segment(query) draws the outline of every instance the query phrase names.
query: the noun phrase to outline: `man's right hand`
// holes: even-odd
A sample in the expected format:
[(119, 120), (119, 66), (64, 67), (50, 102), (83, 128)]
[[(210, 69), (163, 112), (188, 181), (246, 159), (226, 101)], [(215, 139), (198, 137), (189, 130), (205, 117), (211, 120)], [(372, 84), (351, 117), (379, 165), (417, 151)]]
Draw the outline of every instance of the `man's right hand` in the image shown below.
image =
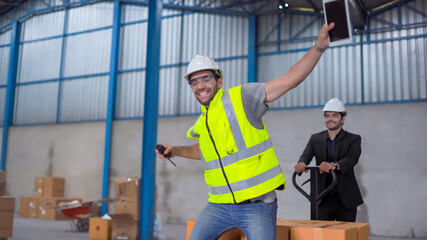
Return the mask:
[(170, 153), (171, 153), (171, 157), (175, 157), (174, 156), (172, 152), (172, 149), (173, 147), (169, 145), (165, 144), (160, 144), (163, 145), (165, 147), (164, 154), (164, 155), (160, 153), (156, 148), (155, 151), (158, 157), (162, 160), (167, 160), (169, 159), (164, 156), (168, 155)]
[(295, 165), (294, 170), (295, 168), (295, 172), (299, 173), (306, 172), (307, 174), (308, 170), (306, 170), (306, 164), (303, 162), (299, 162)]

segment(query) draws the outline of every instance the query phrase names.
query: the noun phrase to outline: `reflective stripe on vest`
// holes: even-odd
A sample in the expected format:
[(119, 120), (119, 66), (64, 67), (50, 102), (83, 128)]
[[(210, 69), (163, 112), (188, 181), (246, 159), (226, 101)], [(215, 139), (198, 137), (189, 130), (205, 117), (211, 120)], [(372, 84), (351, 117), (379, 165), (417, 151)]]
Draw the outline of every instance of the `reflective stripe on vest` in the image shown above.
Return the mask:
[[(201, 138), (200, 137), (200, 135), (195, 133), (194, 130), (194, 126), (189, 130), (189, 134), (190, 134), (192, 138), (197, 139)], [(203, 115), (203, 113), (202, 113), (197, 120), (198, 121)]]
[(194, 128), (191, 128), (190, 131), (190, 133), (193, 138), (198, 138), (196, 139), (200, 138), (200, 135), (195, 133), (194, 130)]
[[(263, 173), (249, 179), (244, 180), (239, 182), (231, 183), (230, 186), (233, 190), (233, 191), (237, 191), (246, 189), (255, 186), (264, 182), (278, 175), (282, 174), (282, 172), (280, 166), (281, 165), (277, 165), (277, 166)], [(230, 193), (229, 189), (227, 185), (223, 185), (225, 186), (220, 186), (216, 187), (208, 186), (209, 192), (212, 194), (217, 195)]]
[[(247, 149), (235, 112), (228, 91), (224, 91), (222, 98), (223, 107), (226, 113), (230, 128), (232, 132), (238, 152), (231, 154), (221, 158), (223, 162), (223, 167), (230, 165), (244, 159), (260, 154), (274, 146), (272, 144), (270, 138), (261, 143), (251, 147)], [(204, 162), (204, 170), (211, 170), (216, 169), (221, 167), (218, 159), (216, 159), (208, 162)]]

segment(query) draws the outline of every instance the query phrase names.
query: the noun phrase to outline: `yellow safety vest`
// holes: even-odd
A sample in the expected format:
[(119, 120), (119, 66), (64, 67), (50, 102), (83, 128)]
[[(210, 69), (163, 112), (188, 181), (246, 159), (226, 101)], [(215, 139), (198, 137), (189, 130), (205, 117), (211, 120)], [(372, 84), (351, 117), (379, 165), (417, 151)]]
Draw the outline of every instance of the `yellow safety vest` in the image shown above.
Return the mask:
[(187, 132), (187, 137), (198, 140), (201, 153), (201, 157), (204, 162), (204, 177), (209, 189), (209, 201), (213, 203), (239, 203), (262, 195), (285, 185), (286, 181), (273, 148), (267, 129), (263, 122), (263, 129), (257, 129), (249, 122), (244, 111), (241, 93), (241, 85), (224, 92), (221, 88), (217, 93), (207, 109), (203, 104), (202, 107), (202, 113), (197, 121)]

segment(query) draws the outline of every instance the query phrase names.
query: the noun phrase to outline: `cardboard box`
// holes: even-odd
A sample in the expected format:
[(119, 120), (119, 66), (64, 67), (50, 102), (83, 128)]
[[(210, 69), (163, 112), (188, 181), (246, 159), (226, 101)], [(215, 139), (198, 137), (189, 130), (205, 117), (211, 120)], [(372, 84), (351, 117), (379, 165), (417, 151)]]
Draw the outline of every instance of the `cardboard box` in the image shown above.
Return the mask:
[(12, 237), (13, 233), (13, 221), (14, 213), (11, 211), (0, 211), (0, 237), (1, 239), (6, 238)]
[(0, 198), (0, 211), (11, 211), (13, 212), (15, 208), (15, 198), (13, 197), (7, 196), (3, 196), (1, 197)]
[(12, 197), (2, 196), (4, 197), (0, 197), (0, 238), (7, 238), (12, 237), (13, 233), (13, 223), (15, 204), (15, 199), (16, 198)]
[(124, 240), (122, 239), (131, 240), (135, 240), (137, 239), (138, 229), (138, 222), (134, 220), (132, 216), (129, 214), (110, 214), (111, 220), (111, 239), (116, 240)]
[(137, 221), (139, 220), (139, 202), (140, 186), (140, 182), (139, 178), (132, 177), (132, 178), (115, 178), (115, 184), (114, 188), (115, 192), (114, 213), (119, 214), (123, 214), (127, 213), (131, 214), (134, 220)]
[(100, 218), (96, 217), (98, 218), (90, 218), (89, 223), (89, 239), (94, 240), (107, 240), (111, 239), (111, 223), (112, 223), (110, 219), (104, 219)]
[(6, 180), (6, 172), (1, 170), (0, 171), (0, 182), (5, 182)]
[(39, 219), (52, 220), (66, 220), (67, 218), (57, 207), (62, 203), (70, 203), (70, 204), (74, 202), (81, 203), (81, 199), (79, 198), (39, 198), (38, 205), (38, 213), (37, 215)]
[(302, 225), (300, 226), (293, 226), (291, 229), (291, 239), (294, 240), (305, 240), (309, 239), (312, 240), (321, 240), (321, 228), (314, 228), (313, 226), (307, 225)]
[(188, 240), (192, 230), (194, 228), (195, 222), (194, 220), (187, 220), (187, 231), (186, 240)]
[(0, 182), (0, 196), (6, 195), (5, 194), (5, 182)]
[(0, 170), (0, 196), (3, 196), (5, 193), (6, 176), (6, 173), (5, 172)]
[(38, 218), (38, 211), (39, 205), (38, 207), (39, 202), (39, 198), (34, 197), (29, 199), (28, 208), (28, 217), (31, 218)]
[(359, 223), (355, 222), (353, 223), (344, 223), (347, 225), (355, 226), (357, 229), (357, 235), (358, 235), (357, 239), (360, 240), (369, 240), (369, 224), (367, 223)]
[(322, 228), (322, 235), (320, 239), (324, 239), (345, 240), (357, 240), (357, 229), (358, 228), (353, 225), (347, 225), (344, 224), (340, 225), (335, 225), (327, 227)]
[(114, 185), (115, 193), (115, 198), (118, 199), (124, 199), (122, 198), (130, 199), (139, 200), (140, 188), (139, 178), (116, 178), (115, 181), (115, 187)]
[(47, 178), (45, 179), (44, 188), (44, 193), (43, 197), (64, 197), (64, 193), (65, 179), (63, 178)]
[(34, 197), (64, 197), (64, 190), (65, 180), (64, 178), (52, 177), (36, 177), (35, 182), (34, 193)]
[(291, 227), (291, 240), (303, 240), (307, 239), (320, 240), (324, 239), (343, 240), (357, 240), (357, 227), (351, 223), (335, 221), (309, 221), (301, 223), (304, 225), (296, 226)]
[(42, 177), (37, 177), (35, 178), (34, 193), (34, 197), (43, 197), (44, 182), (44, 178)]
[(28, 218), (29, 216), (29, 210), (30, 200), (34, 197), (21, 197), (20, 200), (20, 207), (19, 216), (23, 218)]
[(119, 214), (123, 213), (123, 214), (127, 213), (131, 215), (135, 221), (138, 221), (139, 219), (139, 201), (134, 199), (120, 199), (122, 200), (118, 200), (114, 201), (114, 213)]
[[(369, 240), (369, 224), (365, 223), (356, 223), (333, 221), (307, 220), (281, 219), (277, 219), (276, 240), (354, 240)], [(235, 240), (233, 239), (247, 240), (243, 232), (239, 229), (234, 229), (227, 232), (221, 236), (220, 240)], [(187, 240), (188, 240), (195, 223), (195, 220), (187, 220)], [(240, 236), (240, 238), (236, 237)]]

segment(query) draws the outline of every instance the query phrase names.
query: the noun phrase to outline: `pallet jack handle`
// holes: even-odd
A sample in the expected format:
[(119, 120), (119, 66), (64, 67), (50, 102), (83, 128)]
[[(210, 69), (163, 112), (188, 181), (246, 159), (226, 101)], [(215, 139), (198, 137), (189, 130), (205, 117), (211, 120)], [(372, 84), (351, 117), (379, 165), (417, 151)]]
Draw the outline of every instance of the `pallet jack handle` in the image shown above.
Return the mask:
[(294, 172), (292, 177), (292, 181), (296, 189), (300, 192), (310, 201), (311, 205), (311, 220), (318, 220), (318, 205), (320, 204), (320, 200), (327, 194), (332, 191), (335, 186), (337, 182), (336, 174), (333, 170), (328, 173), (332, 175), (332, 182), (324, 191), (319, 194), (318, 185), (318, 175), (320, 174), (319, 170), (319, 166), (307, 166), (305, 169), (310, 171), (310, 179), (305, 182), (301, 186), (308, 182), (309, 181), (311, 181), (310, 186), (310, 195), (308, 194), (297, 184), (296, 179), (296, 175), (302, 175), (295, 172)]

